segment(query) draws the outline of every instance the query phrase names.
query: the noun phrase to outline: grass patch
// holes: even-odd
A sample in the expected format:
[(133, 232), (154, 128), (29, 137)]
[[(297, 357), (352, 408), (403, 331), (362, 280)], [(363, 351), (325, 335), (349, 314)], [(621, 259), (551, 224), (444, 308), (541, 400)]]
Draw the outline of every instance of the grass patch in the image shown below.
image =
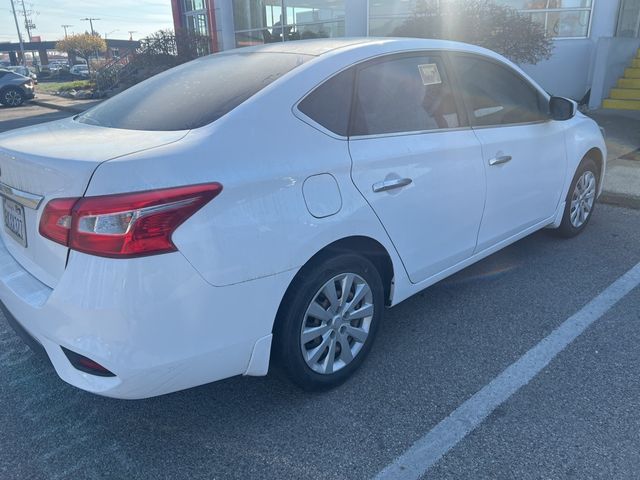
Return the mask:
[(79, 90), (92, 88), (92, 82), (89, 80), (76, 80), (78, 81), (58, 82), (40, 82), (36, 87), (36, 91), (40, 91), (44, 93), (51, 93), (67, 91), (72, 90)]

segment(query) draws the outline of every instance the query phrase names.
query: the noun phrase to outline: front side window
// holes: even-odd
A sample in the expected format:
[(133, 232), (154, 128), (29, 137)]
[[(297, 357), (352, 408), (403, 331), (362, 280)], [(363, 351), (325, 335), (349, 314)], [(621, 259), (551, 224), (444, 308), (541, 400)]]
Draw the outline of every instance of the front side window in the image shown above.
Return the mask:
[(510, 68), (480, 57), (460, 55), (453, 55), (453, 63), (467, 107), (470, 111), (470, 120), (473, 126), (483, 126), (504, 125), (537, 122), (548, 118), (544, 97), (530, 84)]
[(220, 118), (282, 76), (313, 57), (297, 54), (273, 53), (232, 53), (207, 56), (168, 70), (134, 86), (78, 116), (77, 121), (88, 124), (121, 129), (162, 131), (185, 130), (201, 127)]
[(453, 89), (440, 56), (425, 56), (399, 57), (381, 61), (362, 68), (358, 73), (356, 83), (356, 95), (352, 135), (371, 135), (412, 132), (461, 127), (461, 122), (458, 112)]

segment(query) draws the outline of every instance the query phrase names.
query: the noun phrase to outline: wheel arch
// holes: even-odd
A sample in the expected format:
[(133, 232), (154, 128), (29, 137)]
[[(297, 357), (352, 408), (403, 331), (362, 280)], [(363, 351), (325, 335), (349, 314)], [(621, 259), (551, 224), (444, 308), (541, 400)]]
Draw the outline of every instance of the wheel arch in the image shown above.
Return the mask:
[(363, 256), (373, 263), (378, 271), (382, 279), (386, 305), (390, 304), (393, 293), (394, 275), (395, 276), (392, 258), (388, 251), (379, 241), (367, 236), (354, 235), (337, 240), (327, 245), (318, 251), (312, 256), (308, 260), (298, 271), (289, 284), (279, 306), (273, 328), (273, 333), (276, 333), (278, 320), (281, 314), (283, 308), (288, 302), (294, 286), (301, 275), (304, 275), (305, 271), (328, 256), (346, 253), (351, 253)]
[(602, 151), (597, 147), (593, 147), (585, 153), (583, 157), (580, 162), (587, 158), (591, 159), (595, 162), (598, 169), (598, 182), (599, 188), (602, 184), (604, 171), (604, 155)]

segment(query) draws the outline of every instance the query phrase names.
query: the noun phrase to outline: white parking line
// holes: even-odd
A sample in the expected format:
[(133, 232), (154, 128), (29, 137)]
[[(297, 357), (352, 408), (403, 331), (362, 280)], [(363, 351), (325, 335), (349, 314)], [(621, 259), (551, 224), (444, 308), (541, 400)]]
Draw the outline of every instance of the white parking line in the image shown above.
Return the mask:
[(400, 480), (417, 479), (423, 475), (451, 449), (477, 427), (492, 412), (521, 388), (528, 383), (563, 350), (579, 336), (592, 324), (606, 313), (632, 290), (640, 284), (640, 262), (580, 310), (564, 322), (550, 334), (449, 415), (398, 458), (382, 470), (375, 478), (379, 480), (387, 479)]

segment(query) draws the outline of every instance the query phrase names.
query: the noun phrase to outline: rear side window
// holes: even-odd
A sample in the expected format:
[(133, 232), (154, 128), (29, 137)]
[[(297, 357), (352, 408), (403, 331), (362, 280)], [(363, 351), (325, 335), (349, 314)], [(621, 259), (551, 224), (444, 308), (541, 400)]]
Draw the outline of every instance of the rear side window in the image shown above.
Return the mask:
[(342, 136), (348, 136), (349, 121), (352, 99), (355, 69), (351, 68), (334, 76), (318, 87), (299, 104), (298, 109), (310, 118), (330, 131)]
[(461, 126), (453, 89), (441, 58), (435, 55), (422, 55), (407, 57), (392, 57), (362, 68), (358, 73), (356, 81), (356, 96), (352, 135), (374, 135), (454, 128)]
[(548, 118), (547, 110), (544, 106), (544, 98), (532, 85), (510, 68), (482, 58), (471, 56), (455, 55), (452, 60), (469, 110), (472, 124), (476, 126), (489, 126), (536, 122)]
[(162, 131), (183, 130), (201, 127), (218, 119), (282, 76), (313, 57), (298, 54), (276, 53), (236, 53), (213, 55), (199, 59), (177, 67), (155, 76), (94, 107), (77, 118), (81, 123), (121, 129)]

